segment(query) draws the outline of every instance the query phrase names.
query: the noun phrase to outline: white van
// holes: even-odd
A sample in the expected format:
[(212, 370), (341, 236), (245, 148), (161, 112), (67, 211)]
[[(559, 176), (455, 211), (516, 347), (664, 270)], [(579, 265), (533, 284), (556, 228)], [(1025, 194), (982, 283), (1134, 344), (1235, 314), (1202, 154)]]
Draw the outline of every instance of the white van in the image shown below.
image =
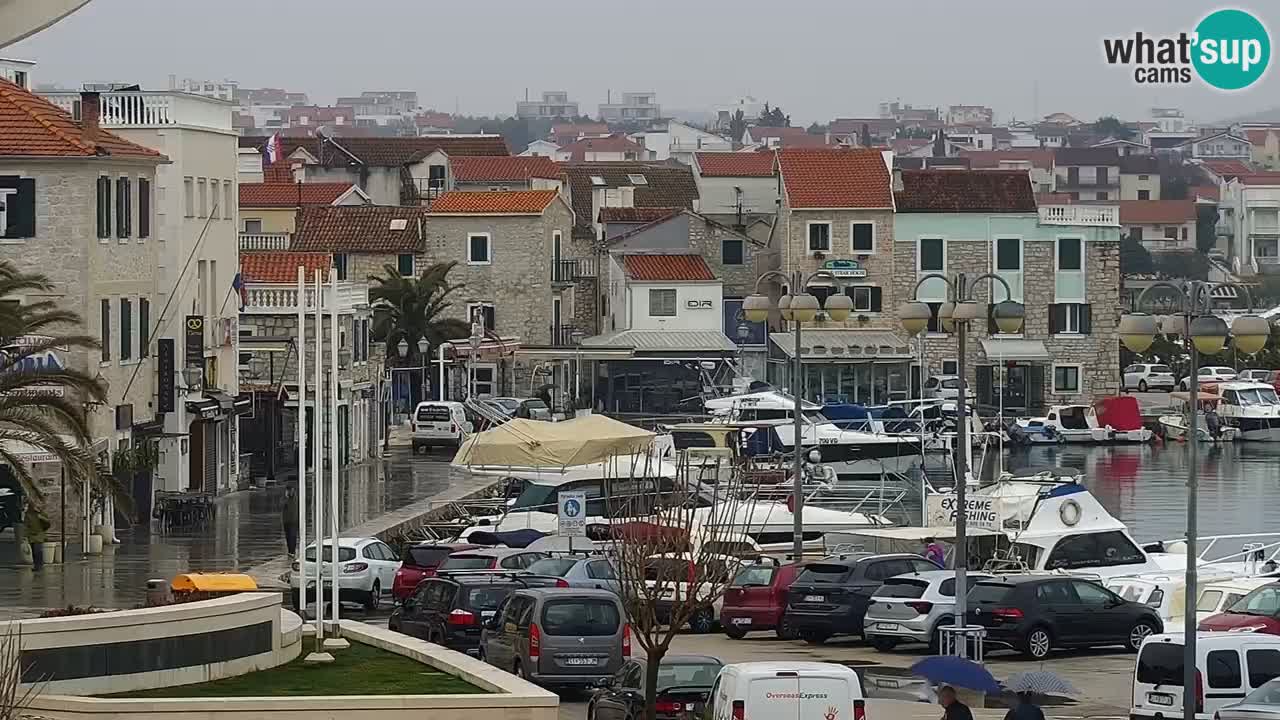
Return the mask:
[(831, 663), (785, 662), (751, 662), (731, 664), (723, 667), (715, 680), (709, 697), (711, 720), (742, 720), (748, 717), (775, 720), (810, 720), (823, 717), (839, 720), (865, 720), (865, 704), (859, 679), (855, 672), (847, 666)]
[(467, 420), (464, 408), (461, 402), (445, 401), (424, 401), (417, 405), (411, 418), (412, 428), (412, 449), (415, 454), (422, 448), (428, 448), (439, 445), (457, 448), (473, 430), (471, 422)]
[[(1280, 676), (1280, 636), (1239, 632), (1198, 632), (1196, 645), (1197, 684), (1196, 682), (1197, 720), (1210, 720), (1219, 708), (1238, 702), (1248, 693), (1272, 678)], [(1183, 633), (1165, 633), (1148, 637), (1139, 650), (1132, 693), (1131, 720), (1181, 718), (1183, 697)]]

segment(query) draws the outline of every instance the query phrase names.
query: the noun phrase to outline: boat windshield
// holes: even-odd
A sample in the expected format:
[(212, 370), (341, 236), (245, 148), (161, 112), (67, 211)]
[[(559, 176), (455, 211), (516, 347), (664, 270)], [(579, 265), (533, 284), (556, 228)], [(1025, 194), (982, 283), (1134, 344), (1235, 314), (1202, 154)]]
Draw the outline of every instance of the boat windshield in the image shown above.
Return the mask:
[(1083, 534), (1068, 535), (1059, 540), (1049, 552), (1044, 569), (1074, 569), (1094, 567), (1104, 567), (1129, 564), (1140, 564), (1146, 561), (1144, 553), (1122, 532), (1118, 530)]
[(1258, 388), (1254, 389), (1245, 389), (1236, 391), (1239, 405), (1244, 406), (1267, 405), (1274, 405), (1280, 402), (1276, 392), (1273, 388)]

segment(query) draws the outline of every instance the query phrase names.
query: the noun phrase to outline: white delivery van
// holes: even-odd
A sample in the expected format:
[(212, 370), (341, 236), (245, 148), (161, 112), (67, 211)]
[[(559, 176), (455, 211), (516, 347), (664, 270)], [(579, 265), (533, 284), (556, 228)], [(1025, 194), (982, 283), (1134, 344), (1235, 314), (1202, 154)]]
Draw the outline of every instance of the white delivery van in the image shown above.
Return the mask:
[(467, 419), (463, 403), (451, 401), (424, 401), (417, 405), (411, 420), (412, 424), (412, 448), (414, 455), (422, 448), (430, 448), (434, 446), (447, 446), (457, 449), (473, 430), (472, 423)]
[(864, 720), (866, 716), (863, 695), (859, 678), (851, 668), (840, 664), (812, 662), (747, 662), (727, 665), (721, 669), (712, 687), (709, 699), (711, 720), (742, 720), (746, 718), (767, 718), (771, 720), (808, 720), (827, 718), (834, 720)]
[[(1280, 636), (1246, 632), (1198, 632), (1196, 643), (1196, 686), (1197, 720), (1211, 720), (1218, 709), (1240, 701), (1250, 692), (1267, 681), (1280, 675)], [(1147, 637), (1139, 650), (1132, 693), (1131, 720), (1182, 718), (1183, 689), (1183, 633), (1165, 633)]]

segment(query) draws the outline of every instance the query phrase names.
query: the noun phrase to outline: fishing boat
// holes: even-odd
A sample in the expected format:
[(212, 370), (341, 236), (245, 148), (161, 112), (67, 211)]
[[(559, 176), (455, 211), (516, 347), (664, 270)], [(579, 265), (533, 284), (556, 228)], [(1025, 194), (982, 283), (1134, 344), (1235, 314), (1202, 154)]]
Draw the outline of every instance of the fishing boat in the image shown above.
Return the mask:
[(1136, 399), (1131, 396), (1115, 396), (1101, 399), (1092, 405), (1052, 405), (1044, 417), (1020, 419), (1016, 421), (1016, 431), (1011, 434), (1011, 439), (1032, 443), (1055, 442), (1089, 444), (1120, 443), (1141, 443), (1150, 441), (1153, 433), (1143, 426), (1141, 413)]
[(1217, 411), (1226, 424), (1238, 429), (1236, 440), (1255, 442), (1280, 442), (1280, 399), (1273, 385), (1249, 381), (1230, 381), (1217, 385), (1219, 400)]
[[(1221, 396), (1201, 391), (1198, 395), (1200, 408), (1197, 418), (1197, 437), (1200, 442), (1231, 442), (1238, 438), (1239, 429), (1222, 423), (1214, 408), (1220, 402)], [(1189, 420), (1191, 409), (1191, 395), (1187, 392), (1174, 392), (1170, 394), (1171, 407), (1169, 412), (1160, 416), (1158, 420), (1162, 433), (1167, 440), (1185, 441), (1189, 432)]]

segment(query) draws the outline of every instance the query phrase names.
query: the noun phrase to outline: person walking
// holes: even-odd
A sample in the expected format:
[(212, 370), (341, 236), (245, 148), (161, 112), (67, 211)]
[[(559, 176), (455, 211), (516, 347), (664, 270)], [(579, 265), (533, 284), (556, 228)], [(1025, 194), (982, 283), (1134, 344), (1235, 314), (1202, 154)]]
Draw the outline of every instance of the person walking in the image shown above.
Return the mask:
[(1029, 692), (1020, 692), (1016, 694), (1016, 704), (1008, 710), (1003, 720), (1046, 720), (1041, 708), (1035, 704), (1033, 694)]
[(944, 684), (939, 691), (939, 703), (945, 709), (941, 720), (975, 720), (969, 707), (958, 699), (956, 691), (953, 687)]
[(35, 504), (28, 502), (25, 509), (24, 518), (24, 535), (31, 548), (33, 565), (33, 570), (40, 571), (44, 565), (44, 557), (42, 546), (46, 539), (46, 534), (50, 524), (41, 511)]
[(945, 568), (946, 564), (945, 549), (934, 537), (928, 537), (924, 540), (926, 545), (925, 550), (925, 557), (939, 566)]
[(299, 508), (297, 494), (293, 485), (287, 485), (286, 490), (286, 496), (281, 519), (289, 556), (294, 556), (297, 549), (298, 532), (299, 528), (298, 523)]

